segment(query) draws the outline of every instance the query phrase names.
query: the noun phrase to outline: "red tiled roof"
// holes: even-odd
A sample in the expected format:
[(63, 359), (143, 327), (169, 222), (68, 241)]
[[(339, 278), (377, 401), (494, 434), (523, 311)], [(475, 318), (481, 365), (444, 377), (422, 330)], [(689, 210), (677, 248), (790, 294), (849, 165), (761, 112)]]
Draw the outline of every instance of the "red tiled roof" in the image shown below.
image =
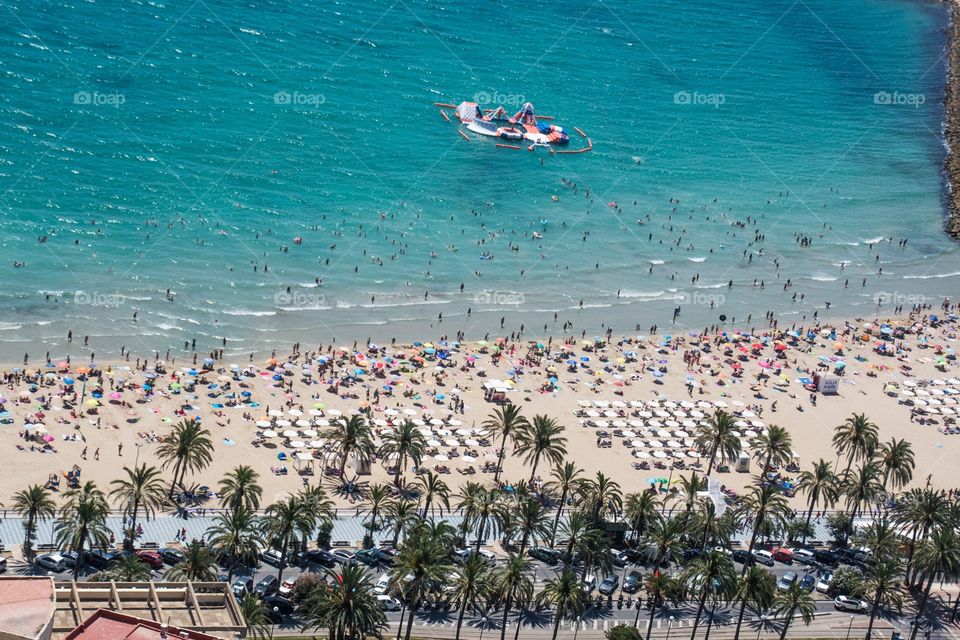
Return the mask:
[(16, 577), (11, 576), (0, 578), (0, 633), (6, 633), (21, 637), (36, 638), (52, 619), (55, 607), (53, 583), (49, 577)]
[(99, 609), (82, 624), (66, 636), (65, 640), (160, 640), (164, 637), (168, 640), (222, 640), (215, 636), (195, 631), (186, 630), (171, 626), (166, 627), (166, 637), (160, 623), (105, 609)]

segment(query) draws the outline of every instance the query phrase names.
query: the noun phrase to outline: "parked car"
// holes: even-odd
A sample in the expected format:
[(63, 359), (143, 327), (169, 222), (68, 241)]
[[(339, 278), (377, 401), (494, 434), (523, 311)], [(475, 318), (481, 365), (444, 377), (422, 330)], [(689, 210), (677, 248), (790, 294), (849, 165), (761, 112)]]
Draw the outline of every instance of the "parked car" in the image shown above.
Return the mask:
[(732, 557), (732, 561), (742, 564), (751, 564), (751, 557), (750, 553), (746, 550), (741, 549), (733, 550)]
[(838, 555), (836, 552), (829, 550), (819, 549), (814, 551), (814, 557), (817, 563), (823, 566), (829, 566), (833, 567), (837, 565), (838, 561)]
[(297, 579), (291, 578), (286, 578), (279, 587), (277, 591), (277, 594), (284, 597), (289, 597), (294, 588)]
[(834, 605), (836, 610), (860, 613), (865, 613), (868, 609), (868, 603), (862, 600), (847, 596), (841, 595), (834, 598)]
[(282, 557), (281, 551), (271, 548), (262, 552), (261, 557), (264, 562), (272, 566), (279, 567)]
[(685, 562), (691, 561), (701, 556), (702, 552), (700, 548), (687, 548), (682, 553), (682, 557)]
[(528, 550), (528, 555), (533, 558), (541, 561), (549, 565), (556, 565), (560, 561), (562, 554), (557, 550), (545, 547), (534, 546)]
[(162, 548), (157, 552), (166, 564), (173, 566), (183, 560), (185, 556), (183, 552), (177, 549), (171, 548)]
[(754, 561), (759, 564), (767, 566), (773, 566), (775, 563), (774, 559), (772, 555), (769, 551), (761, 550), (755, 550), (752, 552)]
[(800, 581), (800, 588), (807, 592), (811, 592), (815, 589), (817, 582), (816, 578), (813, 574), (809, 574), (804, 575)]
[(354, 553), (348, 550), (342, 549), (338, 549), (331, 552), (337, 562), (342, 564), (350, 562), (354, 560)]
[(772, 550), (772, 556), (775, 561), (781, 562), (787, 564), (792, 564), (794, 557), (793, 550), (789, 548), (779, 547)]
[(56, 572), (58, 573), (66, 570), (66, 566), (63, 557), (58, 553), (48, 553), (36, 557), (35, 564), (46, 570)]
[(272, 622), (277, 623), (283, 621), (285, 617), (293, 612), (295, 608), (294, 604), (288, 599), (275, 595), (271, 595), (263, 598), (263, 603)]
[(323, 550), (311, 550), (297, 555), (298, 565), (302, 567), (307, 567), (311, 565), (319, 565), (327, 568), (331, 568), (335, 566), (337, 562), (336, 558), (329, 551)]
[(597, 586), (597, 582), (596, 577), (592, 575), (587, 575), (583, 580), (582, 584), (584, 593), (590, 595)]
[(798, 577), (797, 573), (793, 571), (788, 571), (778, 580), (777, 586), (779, 589), (784, 590), (789, 589), (792, 584), (797, 581)]
[(630, 594), (636, 593), (640, 588), (643, 577), (639, 571), (631, 571), (626, 576), (623, 583), (622, 590), (624, 592)]
[(373, 589), (373, 593), (376, 595), (384, 595), (389, 590), (390, 576), (386, 573), (385, 573), (379, 577)]
[(2, 573), (6, 572), (7, 566), (7, 559), (4, 557), (0, 557), (0, 573)]
[(613, 565), (620, 567), (625, 567), (630, 561), (629, 554), (624, 551), (617, 549), (611, 549), (610, 553)]
[(262, 598), (272, 594), (276, 591), (278, 581), (275, 575), (268, 575), (258, 581), (253, 590), (256, 595)]
[(85, 560), (88, 565), (99, 570), (106, 570), (110, 568), (118, 562), (120, 558), (120, 554), (110, 551), (96, 549), (85, 555)]
[(60, 553), (64, 561), (65, 566), (69, 569), (72, 569), (76, 567), (77, 562), (79, 555), (76, 551), (65, 551)]
[(610, 595), (619, 587), (619, 578), (615, 575), (608, 575), (600, 584), (598, 590), (601, 595)]
[(399, 611), (401, 608), (401, 604), (398, 600), (387, 595), (377, 595), (376, 598), (381, 609), (385, 611)]
[(816, 560), (814, 551), (802, 548), (795, 548), (793, 551), (793, 558), (794, 562), (808, 566), (816, 564)]
[(722, 555), (730, 557), (734, 553), (729, 549), (718, 545), (712, 548), (712, 551), (716, 552)]
[(833, 571), (824, 571), (821, 575), (817, 583), (816, 587), (816, 591), (822, 593), (826, 593), (828, 592), (833, 575)]
[(157, 552), (148, 550), (140, 550), (135, 552), (135, 555), (143, 562), (151, 567), (151, 569), (160, 570), (164, 568), (164, 562), (161, 556)]
[(246, 594), (252, 592), (253, 588), (253, 578), (248, 576), (243, 576), (236, 579), (232, 585), (231, 588), (234, 594), (238, 599), (243, 597)]
[(369, 566), (385, 565), (392, 563), (393, 557), (376, 548), (369, 548), (371, 549), (360, 550), (354, 554), (354, 559), (359, 562)]

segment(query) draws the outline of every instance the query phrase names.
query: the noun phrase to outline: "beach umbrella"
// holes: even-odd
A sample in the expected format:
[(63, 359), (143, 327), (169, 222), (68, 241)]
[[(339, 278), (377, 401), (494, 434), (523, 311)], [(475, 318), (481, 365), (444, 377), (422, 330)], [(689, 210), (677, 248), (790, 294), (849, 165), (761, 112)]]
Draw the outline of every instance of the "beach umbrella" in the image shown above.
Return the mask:
[(255, 423), (257, 427), (261, 427), (263, 428), (271, 426), (270, 422), (266, 420), (257, 420), (256, 423)]
[(289, 447), (297, 449), (302, 448), (303, 448), (307, 445), (302, 441), (296, 440), (294, 440), (289, 443)]
[(266, 438), (273, 438), (277, 436), (277, 432), (268, 429), (263, 431), (261, 435)]
[(299, 436), (299, 434), (296, 430), (288, 429), (282, 432), (283, 437), (292, 438)]

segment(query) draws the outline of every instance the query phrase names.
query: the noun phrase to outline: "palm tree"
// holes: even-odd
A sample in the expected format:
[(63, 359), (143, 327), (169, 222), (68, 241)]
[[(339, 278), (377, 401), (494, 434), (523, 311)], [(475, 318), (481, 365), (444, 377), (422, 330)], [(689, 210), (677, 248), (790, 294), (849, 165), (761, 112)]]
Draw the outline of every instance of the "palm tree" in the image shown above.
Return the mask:
[[(644, 579), (644, 588), (650, 602), (650, 612), (646, 631), (645, 638), (651, 638), (651, 634), (654, 617), (657, 610), (666, 601), (666, 596), (674, 587), (674, 581), (672, 577), (667, 574), (663, 573), (657, 568), (654, 571), (646, 575)], [(638, 627), (641, 608), (638, 605), (634, 628)]]
[(385, 518), (390, 524), (393, 530), (392, 545), (396, 547), (404, 528), (410, 524), (415, 523), (421, 518), (418, 512), (417, 504), (411, 500), (405, 499), (395, 500), (388, 504), (385, 510)]
[(501, 435), (501, 444), (498, 456), (497, 468), (494, 477), (494, 483), (498, 482), (506, 449), (507, 439), (513, 437), (516, 431), (528, 425), (528, 421), (521, 413), (521, 408), (510, 403), (496, 409), (490, 417), (483, 422), (483, 427)]
[(550, 547), (554, 545), (557, 528), (564, 507), (572, 496), (578, 495), (582, 491), (584, 480), (580, 477), (583, 471), (573, 462), (557, 463), (551, 471), (551, 480), (545, 484), (544, 489), (548, 494), (555, 497), (557, 505), (557, 509), (551, 529), (550, 540)]
[[(779, 488), (773, 485), (752, 486), (738, 509), (740, 520), (751, 525), (752, 530), (750, 542), (748, 548), (748, 554), (752, 554), (759, 534), (763, 529), (768, 528), (778, 529), (783, 527), (787, 520), (791, 511), (786, 498), (782, 493)], [(745, 573), (748, 566), (745, 562), (741, 575)]]
[(463, 619), (468, 608), (475, 612), (479, 609), (479, 605), (487, 600), (491, 592), (491, 577), (489, 567), (485, 559), (474, 553), (461, 565), (455, 569), (453, 578), (449, 585), (452, 590), (451, 596), (459, 605), (455, 636), (455, 640), (459, 640)]
[(890, 442), (882, 443), (879, 448), (877, 460), (883, 473), (882, 488), (885, 492), (891, 480), (894, 489), (901, 489), (911, 481), (915, 466), (914, 455), (911, 443), (903, 439), (891, 438)]
[(264, 532), (268, 540), (275, 540), (280, 542), (281, 557), (278, 566), (277, 581), (282, 584), (282, 575), (286, 564), (288, 547), (294, 534), (312, 526), (315, 521), (313, 517), (311, 507), (297, 495), (289, 495), (284, 499), (282, 499), (268, 507), (263, 522)]
[(725, 554), (712, 550), (693, 561), (684, 572), (684, 580), (691, 593), (697, 594), (697, 603), (698, 607), (691, 635), (691, 640), (695, 638), (702, 614), (708, 597), (715, 599), (725, 594), (732, 592), (736, 582), (736, 577), (732, 561)]
[(847, 464), (845, 472), (849, 471), (853, 461), (858, 460), (867, 460), (872, 456), (877, 447), (878, 439), (878, 427), (868, 419), (865, 414), (854, 414), (837, 427), (832, 442), (839, 455), (847, 454)]
[(778, 590), (774, 600), (774, 611), (779, 615), (783, 615), (784, 619), (780, 640), (785, 640), (789, 628), (795, 615), (799, 614), (805, 625), (809, 626), (814, 617), (816, 606), (812, 595), (801, 587), (798, 581), (794, 581), (787, 589)]
[(88, 481), (83, 487), (71, 490), (64, 494), (66, 502), (61, 508), (54, 526), (55, 540), (60, 548), (68, 548), (78, 553), (74, 568), (74, 578), (78, 576), (85, 559), (86, 549), (105, 548), (109, 545), (110, 532), (106, 524), (106, 518), (109, 513), (109, 506), (103, 492), (92, 482)]
[(719, 454), (721, 461), (735, 461), (739, 455), (741, 447), (740, 439), (736, 434), (735, 420), (733, 416), (718, 408), (715, 413), (709, 417), (706, 425), (699, 432), (695, 439), (698, 452), (709, 457), (707, 476), (711, 475), (715, 463)]
[(518, 528), (521, 535), (521, 541), (519, 550), (521, 554), (525, 551), (528, 542), (532, 538), (534, 543), (547, 537), (550, 529), (549, 518), (546, 509), (540, 501), (532, 498), (526, 498), (521, 500), (518, 507), (510, 510), (516, 514), (518, 521)]
[(758, 565), (751, 565), (745, 573), (740, 577), (737, 588), (736, 599), (740, 601), (740, 606), (734, 638), (735, 640), (739, 638), (742, 622), (746, 608), (750, 606), (753, 610), (760, 612), (764, 611), (772, 605), (776, 589), (775, 579), (773, 575)]
[(622, 508), (622, 493), (619, 484), (604, 474), (598, 471), (594, 479), (587, 482), (585, 486), (585, 498), (584, 503), (591, 513), (594, 523), (600, 524), (606, 515), (614, 515), (620, 512)]
[(434, 526), (432, 522), (422, 520), (422, 524), (411, 528), (399, 549), (390, 572), (392, 589), (403, 594), (408, 611), (407, 626), (405, 634), (406, 640), (410, 640), (413, 620), (423, 598), (435, 584), (444, 582), (449, 575), (451, 563), (450, 541), (455, 536), (451, 528), (445, 523)]
[(467, 481), (456, 496), (457, 500), (456, 507), (462, 514), (459, 535), (460, 547), (467, 547), (467, 532), (475, 523), (476, 514), (475, 509), (478, 503), (480, 493), (487, 491), (480, 483), (472, 481)]
[(375, 451), (372, 435), (372, 429), (363, 416), (353, 415), (348, 418), (344, 418), (334, 421), (333, 426), (322, 434), (328, 441), (328, 447), (340, 457), (339, 475), (342, 479), (350, 454), (355, 455), (358, 464), (363, 465), (368, 464)]
[(40, 485), (34, 484), (14, 494), (13, 509), (23, 519), (24, 533), (24, 541), (23, 550), (25, 558), (30, 562), (33, 554), (33, 541), (36, 536), (38, 520), (45, 520), (55, 515), (55, 504), (46, 488)]
[(262, 494), (262, 488), (258, 483), (259, 475), (253, 468), (247, 465), (237, 465), (219, 481), (220, 505), (233, 510), (243, 507), (251, 511), (256, 511), (259, 507)]
[(420, 490), (423, 507), (422, 517), (425, 518), (434, 505), (435, 499), (449, 511), (450, 507), (449, 499), (450, 495), (450, 488), (440, 475), (431, 470), (417, 478), (416, 484)]
[(919, 545), (916, 552), (915, 567), (920, 581), (926, 580), (926, 584), (916, 608), (918, 621), (913, 627), (910, 640), (915, 640), (920, 627), (919, 618), (926, 616), (926, 607), (934, 580), (939, 576), (941, 580), (951, 581), (960, 576), (960, 541), (954, 528), (950, 527), (942, 527), (934, 530)]
[(371, 486), (365, 504), (358, 512), (365, 514), (363, 525), (367, 532), (364, 537), (364, 546), (368, 548), (374, 545), (373, 535), (381, 529), (381, 517), (394, 501), (393, 496), (393, 488), (385, 484), (379, 483)]
[(271, 623), (266, 606), (261, 599), (254, 594), (248, 592), (238, 603), (244, 619), (247, 632), (247, 636), (256, 640), (266, 640), (270, 635), (270, 627)]
[(261, 524), (254, 512), (240, 505), (240, 508), (217, 515), (212, 526), (207, 530), (205, 536), (213, 552), (220, 558), (228, 562), (228, 581), (232, 581), (234, 572), (238, 565), (254, 564), (259, 557), (260, 550), (264, 543), (261, 531)]
[(566, 438), (562, 436), (564, 428), (553, 419), (545, 415), (536, 415), (531, 423), (518, 429), (515, 438), (516, 444), (515, 453), (523, 457), (524, 462), (531, 465), (531, 473), (529, 482), (532, 484), (536, 476), (536, 471), (541, 459), (545, 459), (555, 465), (561, 463), (566, 455)]
[(893, 514), (895, 522), (903, 528), (905, 534), (911, 537), (905, 574), (907, 580), (911, 580), (913, 565), (913, 561), (918, 539), (924, 539), (931, 530), (944, 526), (948, 523), (950, 514), (950, 501), (939, 491), (927, 488), (915, 488), (902, 495), (894, 508)]
[(339, 574), (329, 573), (332, 579), (328, 581), (329, 587), (314, 589), (310, 594), (304, 604), (305, 613), (302, 630), (328, 628), (330, 640), (357, 640), (370, 636), (380, 637), (382, 631), (387, 625), (386, 618), (372, 590), (368, 574), (362, 566), (352, 563), (341, 565)]
[(123, 467), (127, 479), (115, 479), (110, 484), (116, 487), (108, 495), (122, 504), (124, 514), (132, 519), (124, 541), (124, 547), (132, 551), (137, 532), (137, 518), (142, 508), (145, 517), (149, 520), (157, 508), (161, 507), (165, 501), (163, 484), (160, 478), (160, 471), (155, 467), (141, 464), (133, 469)]
[(192, 541), (185, 546), (184, 559), (177, 563), (166, 572), (165, 579), (172, 581), (194, 581), (199, 582), (216, 580), (216, 561), (209, 548), (198, 541)]
[(210, 432), (202, 427), (199, 422), (188, 418), (176, 425), (171, 433), (161, 442), (156, 451), (157, 457), (163, 461), (162, 466), (163, 470), (172, 465), (174, 474), (171, 483), (169, 498), (173, 498), (176, 487), (183, 488), (183, 479), (187, 471), (194, 472), (203, 471), (213, 460), (213, 445)]
[(306, 543), (312, 536), (317, 527), (322, 524), (328, 524), (332, 527), (334, 516), (333, 502), (329, 499), (325, 489), (319, 485), (304, 485), (296, 495), (303, 508), (305, 515), (300, 521), (298, 531), (300, 535), (302, 550), (306, 551)]
[(865, 638), (870, 640), (875, 619), (882, 607), (901, 609), (904, 601), (901, 581), (903, 572), (903, 565), (899, 557), (893, 556), (880, 560), (871, 566), (865, 577), (864, 586), (867, 593), (872, 594), (872, 603), (868, 627)]
[(573, 617), (580, 617), (586, 609), (589, 599), (578, 576), (568, 568), (565, 568), (557, 578), (548, 578), (537, 598), (538, 603), (551, 605), (555, 608), (552, 640), (556, 640), (561, 622), (568, 612)]
[(563, 561), (565, 565), (570, 565), (573, 558), (574, 551), (589, 545), (596, 537), (596, 529), (590, 516), (584, 512), (576, 511), (571, 514), (561, 527), (561, 531), (566, 539), (566, 545), (563, 556)]
[(151, 577), (151, 571), (150, 567), (135, 555), (123, 555), (119, 560), (115, 566), (108, 572), (111, 579), (122, 582), (138, 582), (149, 581)]
[(624, 516), (633, 531), (633, 538), (635, 542), (645, 535), (648, 524), (658, 517), (660, 508), (658, 495), (650, 491), (627, 493), (624, 502)]
[(415, 466), (420, 466), (427, 447), (426, 439), (415, 424), (408, 420), (404, 420), (400, 425), (383, 435), (382, 444), (377, 454), (385, 459), (391, 456), (396, 456), (396, 470), (394, 476), (394, 484), (399, 486), (401, 474), (406, 470), (408, 459), (412, 460)]
[(808, 510), (806, 516), (806, 524), (802, 542), (806, 542), (806, 532), (810, 527), (810, 523), (813, 511), (820, 505), (827, 507), (831, 506), (836, 500), (838, 495), (838, 479), (832, 468), (832, 463), (822, 459), (813, 464), (812, 470), (801, 472), (797, 486), (798, 490), (807, 494), (808, 502)]
[(792, 446), (792, 439), (789, 432), (784, 428), (777, 425), (769, 425), (766, 432), (753, 439), (752, 444), (755, 459), (761, 464), (761, 475), (764, 475), (771, 466), (780, 467), (790, 462), (793, 453)]
[(471, 501), (465, 510), (471, 512), (472, 518), (472, 524), (476, 525), (477, 534), (476, 549), (478, 553), (487, 534), (496, 535), (498, 527), (498, 522), (496, 517), (499, 506), (499, 492), (492, 488), (488, 489), (481, 487), (479, 491), (472, 493), (470, 497)]
[[(512, 608), (515, 604), (523, 605), (531, 600), (534, 586), (531, 576), (532, 572), (532, 566), (528, 558), (518, 554), (511, 553), (494, 574), (494, 587), (497, 599), (503, 608), (501, 627), (501, 640), (505, 640), (507, 619)], [(517, 627), (517, 634), (521, 623), (518, 618)]]
[[(692, 471), (689, 477), (685, 476), (680, 476), (679, 481), (679, 491), (671, 498), (684, 504), (684, 514), (689, 516), (698, 498), (698, 493), (707, 489), (707, 477), (698, 475), (696, 471)], [(673, 507), (671, 507), (671, 515), (673, 512)]]
[(894, 557), (899, 553), (900, 541), (900, 533), (896, 527), (892, 525), (888, 519), (882, 516), (860, 530), (855, 537), (858, 545), (869, 549), (874, 559), (883, 560)]
[(854, 471), (846, 473), (843, 479), (843, 485), (847, 506), (850, 510), (849, 529), (851, 533), (854, 526), (854, 520), (862, 511), (862, 506), (877, 497), (881, 490), (879, 466), (873, 462), (865, 462)]
[(648, 530), (645, 539), (648, 544), (653, 547), (655, 555), (652, 559), (655, 566), (660, 566), (681, 551), (683, 547), (683, 536), (685, 532), (682, 523), (677, 519), (658, 516), (648, 526)]

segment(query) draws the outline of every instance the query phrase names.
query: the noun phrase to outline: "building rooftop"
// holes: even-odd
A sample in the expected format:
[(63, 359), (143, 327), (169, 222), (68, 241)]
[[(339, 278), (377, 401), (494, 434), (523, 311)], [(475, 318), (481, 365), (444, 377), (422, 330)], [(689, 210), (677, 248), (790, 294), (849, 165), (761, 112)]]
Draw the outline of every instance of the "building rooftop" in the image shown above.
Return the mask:
[(65, 636), (65, 640), (221, 640), (215, 636), (143, 619), (115, 611), (104, 609), (98, 609), (81, 625)]
[(2, 576), (0, 580), (0, 637), (34, 639), (43, 637), (48, 634), (55, 612), (55, 599), (54, 584), (51, 578), (43, 576), (34, 577)]

